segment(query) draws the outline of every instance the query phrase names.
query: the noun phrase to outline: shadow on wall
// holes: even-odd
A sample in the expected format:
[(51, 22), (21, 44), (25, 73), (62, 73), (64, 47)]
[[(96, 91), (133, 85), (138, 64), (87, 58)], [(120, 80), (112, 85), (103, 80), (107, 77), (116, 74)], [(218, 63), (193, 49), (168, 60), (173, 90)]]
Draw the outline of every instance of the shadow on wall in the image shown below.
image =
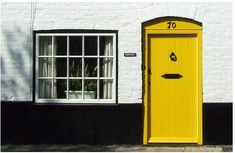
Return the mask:
[[(29, 99), (31, 96), (32, 87), (31, 89), (32, 81), (32, 45), (33, 43), (31, 37), (28, 32), (27, 29), (23, 29), (18, 27), (16, 27), (12, 30), (7, 30), (3, 26), (2, 31), (2, 41), (3, 47), (2, 45), (1, 68), (1, 77), (2, 75), (1, 82), (1, 92), (2, 90), (1, 100), (9, 101), (14, 100), (16, 101), (21, 100)], [(4, 50), (3, 48), (4, 45)]]

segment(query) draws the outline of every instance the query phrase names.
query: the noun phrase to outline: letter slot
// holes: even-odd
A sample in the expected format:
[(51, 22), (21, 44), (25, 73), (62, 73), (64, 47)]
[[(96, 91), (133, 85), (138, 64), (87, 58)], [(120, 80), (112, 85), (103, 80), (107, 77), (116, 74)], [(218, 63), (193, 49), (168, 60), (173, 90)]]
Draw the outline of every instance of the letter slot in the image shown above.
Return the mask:
[(162, 77), (166, 79), (179, 79), (183, 77), (182, 75), (178, 74), (165, 74), (160, 77)]

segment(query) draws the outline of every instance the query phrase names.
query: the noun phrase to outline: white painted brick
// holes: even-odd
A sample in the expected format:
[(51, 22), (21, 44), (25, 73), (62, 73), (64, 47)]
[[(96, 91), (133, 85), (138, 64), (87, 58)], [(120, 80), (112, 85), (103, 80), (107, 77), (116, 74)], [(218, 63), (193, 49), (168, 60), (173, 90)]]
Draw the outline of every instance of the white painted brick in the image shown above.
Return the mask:
[[(141, 23), (154, 18), (165, 16), (180, 16), (194, 19), (203, 23), (203, 98), (204, 102), (232, 102), (232, 3), (148, 3), (122, 3), (118, 2), (114, 3), (87, 3), (83, 2), (79, 3), (42, 3), (36, 3), (36, 9), (33, 30), (64, 29), (95, 29), (118, 30), (118, 87), (118, 95), (119, 103), (142, 103), (142, 73), (141, 66), (142, 62), (141, 41)], [(7, 100), (28, 101), (32, 100), (32, 57), (33, 51), (30, 47), (32, 44), (30, 27), (31, 3), (15, 3), (1, 3), (1, 93), (1, 100)], [(124, 52), (133, 52), (137, 53), (137, 57), (131, 58), (124, 57)]]

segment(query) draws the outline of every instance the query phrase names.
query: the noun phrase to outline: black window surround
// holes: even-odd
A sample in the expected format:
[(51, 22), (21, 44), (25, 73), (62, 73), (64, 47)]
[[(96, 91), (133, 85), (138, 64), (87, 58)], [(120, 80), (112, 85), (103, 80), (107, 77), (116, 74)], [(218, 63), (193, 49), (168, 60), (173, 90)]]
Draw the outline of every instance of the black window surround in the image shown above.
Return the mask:
[[(77, 30), (59, 29), (57, 30), (43, 30), (33, 31), (33, 37), (34, 35), (33, 44), (34, 49), (33, 56), (33, 102), (36, 104), (66, 104), (85, 105), (104, 105), (102, 104), (109, 105), (118, 104), (118, 95), (117, 97), (118, 89), (118, 40), (118, 31), (116, 30), (91, 30), (83, 29)], [(43, 103), (38, 102), (38, 97), (36, 96), (38, 91), (38, 84), (37, 80), (38, 74), (37, 68), (38, 69), (37, 63), (38, 65), (37, 43), (36, 39), (38, 35), (42, 35), (45, 34), (49, 34), (61, 36), (61, 34), (66, 34), (64, 35), (70, 36), (70, 34), (75, 34), (75, 36), (81, 36), (81, 34), (86, 34), (91, 35), (102, 34), (98, 36), (109, 34), (113, 34), (113, 36), (115, 36), (113, 40), (115, 44), (115, 48), (113, 54), (115, 58), (115, 62), (113, 64), (115, 71), (114, 76), (115, 74), (114, 81), (114, 85), (113, 89), (115, 90), (115, 93), (110, 101), (102, 101), (102, 99), (97, 101), (98, 97), (95, 98), (97, 99), (89, 99), (89, 101), (84, 101), (77, 99), (73, 99), (72, 101), (67, 99), (60, 99), (59, 101), (55, 100), (44, 101)]]

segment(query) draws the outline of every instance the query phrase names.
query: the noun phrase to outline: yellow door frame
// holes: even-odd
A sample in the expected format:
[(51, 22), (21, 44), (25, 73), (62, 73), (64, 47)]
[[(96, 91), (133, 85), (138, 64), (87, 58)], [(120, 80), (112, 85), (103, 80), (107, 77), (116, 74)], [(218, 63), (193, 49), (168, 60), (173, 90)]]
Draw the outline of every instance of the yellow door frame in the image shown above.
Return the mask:
[[(143, 23), (142, 26), (142, 38), (143, 60), (143, 66), (144, 86), (143, 84), (144, 89), (143, 93), (144, 115), (143, 139), (143, 144), (148, 144), (149, 134), (149, 128), (148, 126), (150, 121), (149, 120), (149, 99), (150, 99), (148, 95), (149, 91), (149, 72), (150, 68), (148, 63), (149, 59), (148, 55), (149, 55), (148, 43), (149, 39), (149, 35), (156, 34), (192, 34), (197, 35), (198, 46), (197, 50), (196, 63), (197, 61), (197, 95), (198, 109), (197, 120), (198, 118), (197, 131), (198, 136), (197, 139), (197, 144), (202, 144), (203, 140), (202, 135), (203, 135), (202, 128), (202, 23), (190, 19), (178, 17), (160, 17), (162, 18), (157, 18)], [(167, 142), (170, 143), (186, 143), (184, 142)]]

